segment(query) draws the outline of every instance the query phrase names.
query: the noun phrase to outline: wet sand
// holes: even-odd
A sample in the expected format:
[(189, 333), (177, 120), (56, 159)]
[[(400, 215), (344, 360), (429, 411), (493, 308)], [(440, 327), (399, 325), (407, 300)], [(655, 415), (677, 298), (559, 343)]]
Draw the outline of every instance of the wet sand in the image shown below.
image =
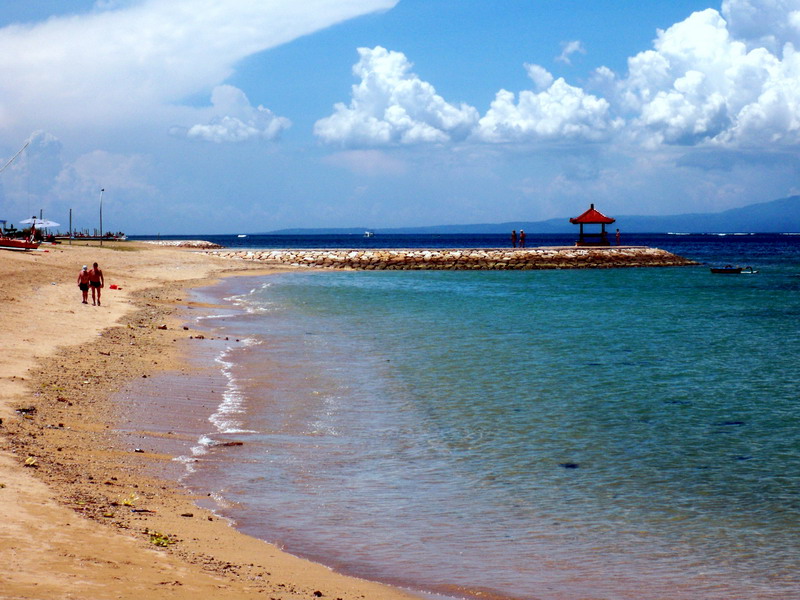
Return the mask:
[[(240, 533), (199, 505), (204, 498), (192, 496), (175, 481), (180, 467), (172, 460), (175, 452), (192, 442), (193, 414), (178, 419), (182, 404), (154, 398), (173, 414), (162, 422), (153, 406), (144, 404), (154, 426), (139, 431), (120, 398), (121, 389), (134, 401), (137, 388), (158, 373), (201, 381), (209, 375), (186, 355), (211, 342), (201, 332), (184, 329), (180, 311), (190, 310), (185, 290), (229, 275), (266, 273), (263, 265), (225, 261), (197, 252), (125, 242), (98, 245), (48, 246), (46, 252), (0, 251), (0, 348), (0, 510), (4, 516), (0, 530), (0, 552), (5, 566), (0, 573), (0, 598), (195, 598), (343, 598), (397, 599), (417, 597), (394, 588), (334, 573), (329, 568), (283, 553), (278, 548)], [(82, 305), (75, 278), (81, 265), (97, 261), (107, 277), (101, 306)], [(183, 430), (162, 425), (169, 421), (180, 424)]]

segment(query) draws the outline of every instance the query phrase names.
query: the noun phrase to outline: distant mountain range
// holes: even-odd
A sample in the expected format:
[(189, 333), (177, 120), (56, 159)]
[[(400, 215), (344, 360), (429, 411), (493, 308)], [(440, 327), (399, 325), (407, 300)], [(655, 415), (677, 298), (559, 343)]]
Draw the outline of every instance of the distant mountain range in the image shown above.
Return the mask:
[[(618, 227), (626, 233), (717, 233), (750, 232), (763, 233), (800, 232), (800, 195), (769, 201), (716, 213), (695, 213), (667, 216), (623, 216), (609, 215), (617, 220), (611, 227), (611, 231)], [(569, 217), (541, 221), (517, 221), (489, 224), (446, 225), (422, 227), (388, 228), (374, 228), (370, 227), (326, 229), (285, 229), (267, 232), (271, 234), (362, 234), (367, 230), (388, 234), (470, 234), (505, 233), (513, 229), (522, 229), (530, 233), (574, 233), (577, 227), (569, 222)]]

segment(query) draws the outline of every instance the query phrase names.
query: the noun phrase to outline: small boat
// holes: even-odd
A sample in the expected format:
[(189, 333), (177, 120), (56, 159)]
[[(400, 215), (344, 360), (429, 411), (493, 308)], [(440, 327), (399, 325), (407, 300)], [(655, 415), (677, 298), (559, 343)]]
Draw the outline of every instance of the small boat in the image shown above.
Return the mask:
[(23, 250), (34, 250), (38, 248), (40, 244), (39, 242), (32, 242), (22, 239), (4, 238), (0, 238), (0, 249)]
[(241, 238), (245, 238), (248, 236), (245, 234), (240, 234), (236, 237)]
[(743, 268), (738, 266), (727, 265), (723, 267), (711, 267), (710, 269), (711, 273), (722, 274), (754, 274), (759, 272), (750, 266), (748, 266)]
[(364, 232), (364, 237), (367, 238), (371, 238), (375, 235), (373, 231), (369, 231), (369, 230)]

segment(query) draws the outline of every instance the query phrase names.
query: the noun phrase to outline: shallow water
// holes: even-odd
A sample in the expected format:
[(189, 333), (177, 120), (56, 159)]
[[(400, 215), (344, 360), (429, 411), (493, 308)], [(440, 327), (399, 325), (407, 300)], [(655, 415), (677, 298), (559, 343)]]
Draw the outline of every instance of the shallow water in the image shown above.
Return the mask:
[(205, 436), (245, 441), (236, 451), (199, 451), (187, 484), (219, 494), (221, 510), (247, 532), (344, 571), (370, 578), (457, 595), (482, 588), (499, 596), (530, 598), (800, 598), (800, 427), (797, 358), (800, 354), (800, 244), (709, 243), (689, 238), (680, 242), (700, 260), (754, 264), (756, 276), (717, 276), (702, 268), (516, 272), (356, 272), (298, 273), (232, 281), (198, 293), (199, 300), (229, 303), (231, 307), (201, 321), (211, 332), (249, 340), (247, 344), (232, 344), (217, 357), (227, 386)]

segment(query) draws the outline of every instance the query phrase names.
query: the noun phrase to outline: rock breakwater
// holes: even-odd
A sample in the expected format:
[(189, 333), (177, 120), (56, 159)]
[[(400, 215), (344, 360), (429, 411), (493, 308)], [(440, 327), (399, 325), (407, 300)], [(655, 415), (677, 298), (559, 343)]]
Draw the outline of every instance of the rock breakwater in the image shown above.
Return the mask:
[(189, 248), (202, 249), (207, 249), (224, 248), (221, 245), (203, 240), (160, 240), (156, 241), (145, 241), (142, 243), (164, 246)]
[(646, 267), (665, 267), (694, 265), (698, 263), (660, 249), (637, 246), (600, 248), (570, 247), (544, 247), (525, 249), (390, 249), (349, 250), (345, 249), (327, 250), (215, 250), (206, 253), (226, 259), (242, 260), (311, 268), (366, 270), (511, 270)]

